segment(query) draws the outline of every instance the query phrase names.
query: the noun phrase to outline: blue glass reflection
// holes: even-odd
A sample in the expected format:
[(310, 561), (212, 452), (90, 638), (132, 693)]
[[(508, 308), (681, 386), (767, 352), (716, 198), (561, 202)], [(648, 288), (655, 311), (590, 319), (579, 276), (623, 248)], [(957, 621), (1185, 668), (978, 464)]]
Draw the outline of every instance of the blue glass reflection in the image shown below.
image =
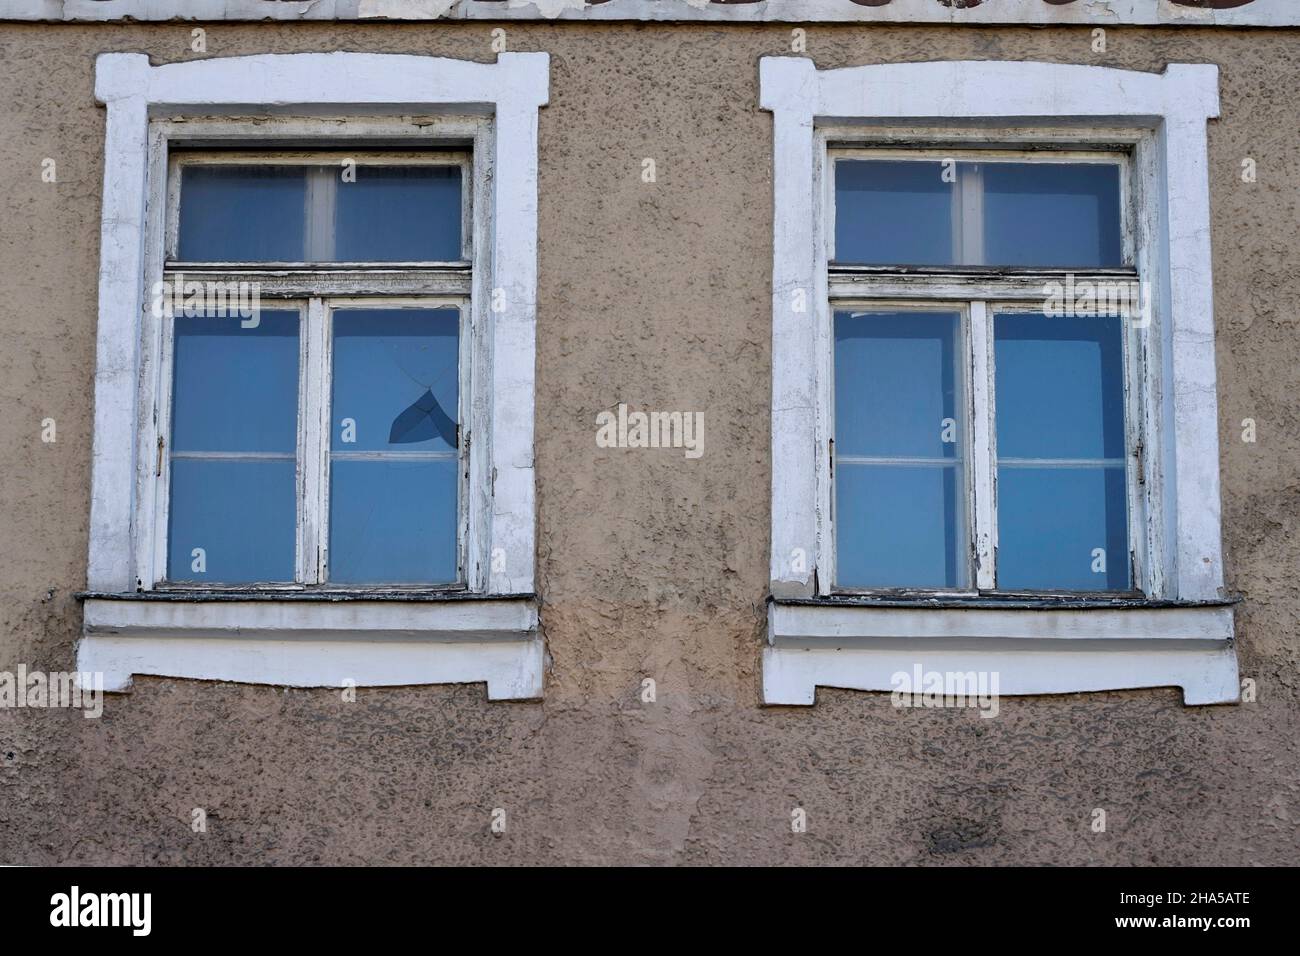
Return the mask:
[(996, 266), (1075, 267), (1115, 267), (1123, 264), (1119, 165), (1109, 163), (1073, 164), (1041, 163), (986, 163), (982, 165), (984, 189), (984, 264)]
[(449, 583), (457, 579), (457, 513), (458, 463), (454, 460), (430, 460), (390, 458), (381, 460), (333, 460), (331, 467), (329, 580), (338, 583)]
[(169, 581), (238, 584), (265, 582), (290, 582), (294, 580), (296, 519), (295, 458), (267, 460), (193, 459), (179, 458), (172, 460), (167, 576)]
[(958, 588), (966, 584), (963, 447), (960, 407), (959, 314), (951, 312), (840, 312), (835, 315), (835, 518), (837, 555), (836, 586), (851, 588)]
[(258, 261), (301, 262), (305, 256), (304, 233), (307, 174), (305, 168), (279, 165), (245, 166), (223, 165), (184, 165), (181, 174), (181, 203), (179, 213), (178, 257), (184, 261)]
[(265, 309), (254, 327), (244, 328), (239, 318), (175, 317), (173, 388), (167, 579), (235, 584), (294, 580), (296, 521), (296, 463), (299, 351), (298, 312)]
[(174, 321), (174, 357), (171, 447), (173, 451), (293, 453), (296, 449), (298, 390), (299, 343), (298, 311), (261, 310), (256, 327), (244, 328), (240, 318), (176, 317)]
[(333, 361), (329, 580), (341, 583), (429, 584), (457, 580), (459, 472), (458, 452), (459, 310), (445, 309), (344, 309), (333, 313), (334, 356)]
[(1033, 314), (1004, 314), (995, 316), (995, 358), (998, 467), (998, 587), (1010, 590), (1128, 590), (1132, 584), (1127, 530), (1126, 449), (1125, 441), (1122, 327), (1121, 318), (1059, 318)]
[(835, 260), (843, 264), (943, 266), (954, 262), (952, 221), (953, 183), (944, 181), (942, 162), (922, 161), (842, 160), (835, 163)]
[(355, 182), (342, 181), (337, 188), (334, 261), (456, 261), (462, 259), (461, 168), (457, 166), (358, 166)]

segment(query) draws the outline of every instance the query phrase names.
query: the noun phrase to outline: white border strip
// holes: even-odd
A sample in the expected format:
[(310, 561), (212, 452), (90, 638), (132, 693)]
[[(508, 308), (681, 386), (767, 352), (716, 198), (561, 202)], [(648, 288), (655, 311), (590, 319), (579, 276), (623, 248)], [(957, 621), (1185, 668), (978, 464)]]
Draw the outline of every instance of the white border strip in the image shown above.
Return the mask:
[(10, 0), (0, 12), (0, 19), (57, 21), (174, 20), (207, 21), (273, 20), (285, 21), (470, 19), (487, 20), (705, 21), (710, 23), (799, 22), (906, 23), (956, 25), (1024, 24), (1037, 26), (1066, 25), (1300, 26), (1300, 11), (1292, 0), (1258, 0), (1230, 9), (1212, 10), (1180, 5), (1167, 0), (1082, 0), (1058, 5), (1041, 0), (988, 0), (973, 8), (950, 7), (935, 0), (894, 0), (883, 6), (864, 7), (847, 0), (766, 0), (756, 3), (719, 4), (700, 0), (618, 0), (592, 5), (577, 0), (323, 0)]

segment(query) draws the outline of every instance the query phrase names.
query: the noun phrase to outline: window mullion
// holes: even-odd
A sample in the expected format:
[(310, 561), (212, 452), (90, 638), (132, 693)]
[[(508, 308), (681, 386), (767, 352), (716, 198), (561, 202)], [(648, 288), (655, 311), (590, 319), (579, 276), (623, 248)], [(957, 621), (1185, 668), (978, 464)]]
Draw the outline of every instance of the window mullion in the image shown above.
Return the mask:
[(997, 550), (995, 417), (992, 318), (986, 302), (978, 300), (970, 302), (971, 388), (970, 398), (971, 434), (970, 454), (974, 505), (973, 515), (974, 553), (976, 564), (976, 585), (979, 590), (993, 590), (996, 586), (996, 554)]
[(299, 580), (307, 584), (323, 583), (324, 554), (327, 538), (326, 485), (327, 481), (329, 366), (329, 339), (324, 302), (319, 296), (309, 299), (304, 334), (306, 342), (300, 401), (300, 431), (299, 480), (300, 494), (299, 550)]
[(960, 215), (961, 228), (959, 262), (966, 266), (984, 265), (984, 197), (982, 167), (977, 163), (964, 163), (959, 165), (958, 181), (960, 185), (956, 201), (960, 206)]
[(305, 234), (304, 241), (304, 260), (310, 262), (330, 262), (334, 260), (335, 237), (334, 228), (337, 180), (340, 173), (330, 166), (310, 169), (307, 177)]

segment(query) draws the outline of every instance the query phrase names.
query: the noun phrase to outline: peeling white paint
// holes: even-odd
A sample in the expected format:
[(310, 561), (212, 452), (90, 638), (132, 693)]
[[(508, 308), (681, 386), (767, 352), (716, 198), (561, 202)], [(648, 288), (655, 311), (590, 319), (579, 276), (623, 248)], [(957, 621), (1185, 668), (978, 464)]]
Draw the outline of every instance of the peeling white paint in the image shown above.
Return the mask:
[(1082, 0), (1061, 6), (1040, 0), (992, 0), (970, 8), (951, 7), (932, 0), (894, 0), (883, 6), (862, 6), (847, 0), (765, 0), (759, 3), (725, 4), (699, 0), (617, 0), (595, 5), (573, 0), (512, 0), (508, 3), (477, 0), (8, 0), (0, 9), (0, 19), (57, 21), (168, 20), (216, 21), (389, 19), (394, 20), (472, 19), (489, 21), (551, 19), (610, 21), (829, 22), (936, 24), (1115, 25), (1300, 26), (1300, 4), (1292, 0), (1256, 0), (1243, 6), (1220, 10), (1187, 7), (1164, 0)]
[(589, 5), (583, 0), (509, 0), (508, 7), (513, 11), (527, 12), (528, 8), (532, 8), (542, 17), (548, 19), (554, 19), (559, 17), (567, 11), (582, 11)]
[(376, 18), (414, 20), (430, 20), (442, 18), (455, 7), (459, 0), (360, 0), (357, 13), (360, 18)]

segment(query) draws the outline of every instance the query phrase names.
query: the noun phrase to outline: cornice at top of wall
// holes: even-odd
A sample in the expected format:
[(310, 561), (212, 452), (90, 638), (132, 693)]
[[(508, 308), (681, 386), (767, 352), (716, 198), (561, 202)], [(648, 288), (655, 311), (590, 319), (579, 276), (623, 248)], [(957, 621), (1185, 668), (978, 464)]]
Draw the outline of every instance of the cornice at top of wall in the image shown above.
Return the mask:
[(910, 24), (1148, 26), (1300, 26), (1300, 0), (0, 0), (0, 20), (61, 22), (138, 21), (221, 21), (438, 20), (531, 20), (535, 19), (742, 22), (842, 22)]

